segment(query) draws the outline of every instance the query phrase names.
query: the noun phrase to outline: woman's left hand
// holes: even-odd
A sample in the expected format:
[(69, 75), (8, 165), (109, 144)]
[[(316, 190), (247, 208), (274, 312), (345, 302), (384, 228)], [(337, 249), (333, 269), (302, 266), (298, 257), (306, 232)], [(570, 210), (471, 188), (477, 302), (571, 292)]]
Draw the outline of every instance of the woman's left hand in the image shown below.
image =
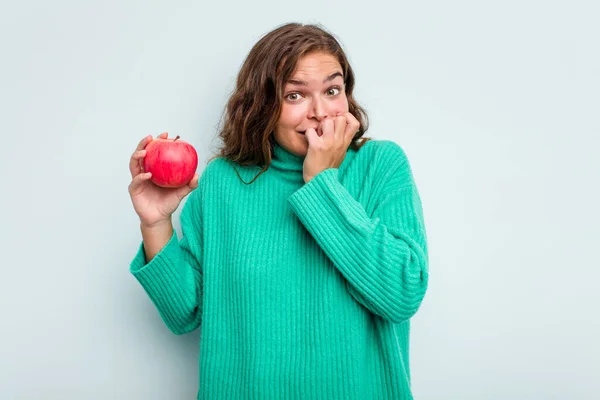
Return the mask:
[(303, 177), (306, 184), (319, 173), (329, 168), (338, 168), (342, 163), (355, 134), (360, 129), (360, 124), (356, 118), (349, 112), (343, 113), (338, 113), (336, 117), (323, 120), (317, 129), (321, 132), (320, 136), (315, 129), (308, 129), (305, 133), (309, 146), (308, 151), (303, 164)]

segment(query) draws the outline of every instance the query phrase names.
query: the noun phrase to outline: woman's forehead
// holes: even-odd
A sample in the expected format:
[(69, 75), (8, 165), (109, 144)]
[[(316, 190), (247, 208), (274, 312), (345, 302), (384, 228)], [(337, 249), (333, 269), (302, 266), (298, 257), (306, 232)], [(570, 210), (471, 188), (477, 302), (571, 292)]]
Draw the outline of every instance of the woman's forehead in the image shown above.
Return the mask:
[(317, 71), (325, 69), (330, 69), (337, 68), (341, 69), (341, 65), (336, 57), (328, 53), (318, 52), (320, 53), (310, 53), (304, 56), (298, 60), (295, 69), (295, 73), (309, 73), (312, 71)]
[[(308, 86), (312, 84), (318, 85), (319, 84), (326, 84), (340, 78), (344, 81), (344, 77), (340, 67), (334, 67), (329, 70), (334, 71), (324, 75), (322, 71), (308, 71), (304, 73), (299, 73), (293, 74), (291, 78), (287, 80), (287, 84), (299, 86)], [(327, 71), (325, 68), (323, 71)]]

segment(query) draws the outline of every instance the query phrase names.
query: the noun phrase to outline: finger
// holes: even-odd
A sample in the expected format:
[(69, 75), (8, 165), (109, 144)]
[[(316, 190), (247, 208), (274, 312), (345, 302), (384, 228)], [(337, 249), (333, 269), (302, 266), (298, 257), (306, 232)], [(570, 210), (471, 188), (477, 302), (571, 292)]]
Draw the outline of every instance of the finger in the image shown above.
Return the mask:
[(352, 113), (348, 112), (345, 113), (349, 125), (351, 125), (356, 132), (358, 132), (361, 126), (360, 122)]
[(164, 132), (160, 134), (156, 137), (158, 138), (165, 139), (168, 137), (168, 132)]
[(149, 172), (145, 173), (142, 173), (135, 176), (132, 180), (129, 186), (129, 191), (132, 196), (133, 196), (139, 193), (141, 188), (142, 188), (144, 183), (150, 179), (152, 174)]
[(192, 189), (194, 189), (198, 187), (199, 175), (196, 173), (195, 173), (193, 178), (192, 179), (188, 184)]
[(322, 123), (322, 129), (321, 127), (322, 132), (321, 136), (325, 136), (325, 135), (329, 136), (334, 134), (334, 122), (333, 120), (328, 118), (329, 119), (325, 119)]
[(360, 123), (352, 113), (348, 112), (347, 112), (343, 114), (346, 116), (347, 124), (346, 129), (344, 134), (345, 138), (349, 141), (351, 141), (356, 133), (360, 130)]
[(176, 189), (176, 195), (181, 201), (184, 198), (192, 191), (198, 186), (198, 181), (197, 174), (195, 174), (191, 181), (188, 184)]
[(131, 174), (132, 178), (139, 174), (143, 172), (143, 165), (142, 161), (144, 157), (146, 154), (146, 150), (138, 150), (133, 153), (130, 159), (129, 169), (130, 169)]
[(317, 127), (316, 132), (319, 137), (323, 135), (323, 122), (321, 122)]
[(144, 158), (142, 158), (138, 160), (139, 168), (140, 173), (144, 173), (146, 172), (144, 164)]
[(344, 139), (347, 125), (347, 120), (345, 116), (344, 115), (340, 115), (335, 117), (334, 124), (334, 137), (337, 139)]
[(308, 142), (309, 146), (309, 148), (317, 143), (319, 136), (318, 132), (313, 128), (309, 128), (305, 133), (305, 136)]
[(153, 139), (151, 135), (147, 135), (149, 136), (144, 137), (139, 143), (136, 149), (136, 151), (138, 151), (144, 149), (147, 144), (148, 143)]

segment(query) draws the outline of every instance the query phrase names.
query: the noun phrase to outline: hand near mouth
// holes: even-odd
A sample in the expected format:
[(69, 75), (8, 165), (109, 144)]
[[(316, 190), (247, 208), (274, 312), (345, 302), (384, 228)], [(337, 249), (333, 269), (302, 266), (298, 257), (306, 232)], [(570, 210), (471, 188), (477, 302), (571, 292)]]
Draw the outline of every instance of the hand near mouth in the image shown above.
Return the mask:
[(356, 118), (349, 112), (338, 113), (336, 117), (324, 119), (316, 130), (310, 127), (305, 133), (309, 146), (303, 167), (303, 176), (306, 184), (319, 173), (330, 168), (338, 168), (344, 160), (348, 149), (356, 133), (360, 129), (360, 124)]

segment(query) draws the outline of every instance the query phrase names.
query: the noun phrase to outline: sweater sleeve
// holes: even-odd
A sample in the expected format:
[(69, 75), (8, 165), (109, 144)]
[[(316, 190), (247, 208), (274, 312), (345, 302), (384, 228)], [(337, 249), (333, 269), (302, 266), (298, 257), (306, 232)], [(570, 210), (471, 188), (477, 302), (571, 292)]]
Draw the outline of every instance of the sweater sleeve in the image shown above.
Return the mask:
[(199, 188), (191, 192), (182, 210), (180, 218), (183, 237), (179, 241), (175, 231), (166, 245), (147, 264), (142, 241), (135, 256), (130, 265), (130, 271), (139, 282), (154, 304), (167, 327), (175, 334), (182, 334), (190, 332), (200, 326), (202, 315), (202, 295), (203, 285), (202, 256), (203, 252), (202, 233), (201, 203), (199, 199), (200, 193)]
[(410, 319), (418, 310), (425, 294), (428, 283), (428, 264), (427, 241), (421, 202), (408, 161), (402, 149), (394, 142), (388, 156), (380, 158), (387, 171), (380, 176), (386, 180), (378, 193), (372, 213), (368, 215), (362, 204), (355, 200), (338, 179), (338, 168), (332, 168), (322, 171), (288, 198), (292, 208), (301, 221), (346, 280), (346, 286), (351, 296), (370, 311), (394, 323), (399, 323)]

